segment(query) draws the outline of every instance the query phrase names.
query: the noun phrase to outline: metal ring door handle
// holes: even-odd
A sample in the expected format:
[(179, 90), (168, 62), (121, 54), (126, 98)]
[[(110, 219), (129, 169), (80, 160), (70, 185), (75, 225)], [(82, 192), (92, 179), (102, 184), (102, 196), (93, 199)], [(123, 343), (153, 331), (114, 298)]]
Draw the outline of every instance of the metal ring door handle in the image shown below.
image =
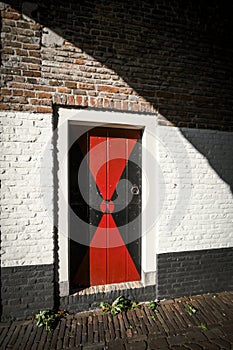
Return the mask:
[(131, 193), (134, 195), (138, 195), (139, 193), (139, 189), (137, 185), (133, 185), (131, 188)]

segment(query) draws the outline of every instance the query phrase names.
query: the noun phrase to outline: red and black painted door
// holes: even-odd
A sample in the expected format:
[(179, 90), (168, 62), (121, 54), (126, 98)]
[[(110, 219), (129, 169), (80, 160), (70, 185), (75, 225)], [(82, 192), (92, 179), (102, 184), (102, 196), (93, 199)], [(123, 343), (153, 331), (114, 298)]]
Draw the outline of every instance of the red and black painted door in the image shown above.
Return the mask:
[(70, 278), (71, 289), (88, 286), (140, 280), (141, 266), (141, 166), (141, 130), (136, 130), (116, 128), (108, 128), (100, 127), (92, 129), (73, 125), (70, 129), (70, 137), (75, 140), (69, 151), (69, 204), (72, 211), (80, 220), (70, 220), (69, 260)]

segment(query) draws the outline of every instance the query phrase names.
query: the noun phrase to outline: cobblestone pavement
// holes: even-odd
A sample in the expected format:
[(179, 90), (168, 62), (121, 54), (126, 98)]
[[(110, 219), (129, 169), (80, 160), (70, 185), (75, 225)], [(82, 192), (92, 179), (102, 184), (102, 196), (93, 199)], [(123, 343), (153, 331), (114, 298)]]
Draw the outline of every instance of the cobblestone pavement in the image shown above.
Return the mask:
[[(38, 328), (34, 319), (0, 324), (0, 349), (17, 349), (21, 350), (48, 349), (111, 350), (139, 350), (166, 349), (215, 350), (219, 349), (226, 350), (233, 350), (233, 291), (228, 293), (208, 294), (191, 297), (184, 297), (179, 299), (165, 300), (160, 302), (156, 313), (149, 309), (147, 304), (142, 304), (141, 307), (115, 316), (108, 314), (102, 314), (101, 310), (97, 310), (70, 315), (60, 320), (56, 329), (50, 333), (43, 328)], [(186, 304), (193, 306), (197, 311), (190, 315)]]

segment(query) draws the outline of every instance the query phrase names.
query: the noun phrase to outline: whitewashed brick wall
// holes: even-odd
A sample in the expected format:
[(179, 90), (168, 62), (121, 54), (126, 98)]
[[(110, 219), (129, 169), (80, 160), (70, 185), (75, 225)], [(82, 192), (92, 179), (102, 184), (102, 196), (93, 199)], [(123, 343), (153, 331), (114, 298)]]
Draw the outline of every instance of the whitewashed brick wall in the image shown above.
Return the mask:
[[(161, 210), (157, 218), (157, 253), (207, 249), (226, 247), (233, 247), (233, 197), (232, 193), (233, 183), (233, 137), (232, 133), (208, 130), (182, 129), (158, 126), (158, 163), (164, 178), (159, 179), (160, 199)], [(51, 138), (52, 134), (52, 116), (48, 115), (18, 112), (10, 113), (0, 113), (2, 133), (1, 152), (1, 178), (2, 182), (1, 195), (1, 223), (2, 227), (1, 244), (1, 263), (3, 267), (27, 265), (48, 264), (53, 263), (53, 222), (52, 218), (53, 204), (53, 182), (52, 175), (53, 167)]]
[(160, 253), (207, 249), (229, 247), (233, 247), (233, 151), (233, 134), (219, 131), (188, 129), (182, 129), (159, 126), (158, 131), (159, 157), (158, 162), (164, 178), (160, 180), (160, 212), (157, 222), (157, 252)]
[[(52, 133), (52, 116), (48, 115), (17, 112), (13, 113), (2, 113), (0, 114), (1, 122), (1, 179), (2, 183), (1, 196), (1, 206), (2, 210), (1, 217), (2, 230), (1, 239), (1, 263), (2, 267), (29, 265), (48, 264), (53, 263), (53, 225), (52, 214), (53, 206), (52, 202), (53, 196), (53, 189), (52, 166), (53, 168), (51, 139)], [(46, 200), (43, 199), (46, 192)]]

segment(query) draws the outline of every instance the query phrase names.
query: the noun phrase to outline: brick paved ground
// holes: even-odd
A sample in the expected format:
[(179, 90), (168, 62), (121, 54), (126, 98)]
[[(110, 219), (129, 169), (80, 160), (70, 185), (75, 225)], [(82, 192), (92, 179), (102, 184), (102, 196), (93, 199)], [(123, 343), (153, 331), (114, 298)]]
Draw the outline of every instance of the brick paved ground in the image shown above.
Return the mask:
[[(156, 314), (143, 303), (140, 308), (123, 313), (113, 317), (109, 314), (103, 315), (100, 310), (69, 315), (61, 320), (54, 332), (49, 333), (43, 328), (37, 328), (34, 319), (0, 324), (0, 349), (33, 349), (65, 349), (100, 350), (104, 349), (115, 350), (121, 350), (184, 349), (197, 350), (202, 349), (213, 350), (217, 349), (228, 350), (233, 350), (233, 292), (187, 297), (178, 299), (161, 301)], [(187, 302), (196, 308), (197, 312), (190, 316), (186, 306)]]

